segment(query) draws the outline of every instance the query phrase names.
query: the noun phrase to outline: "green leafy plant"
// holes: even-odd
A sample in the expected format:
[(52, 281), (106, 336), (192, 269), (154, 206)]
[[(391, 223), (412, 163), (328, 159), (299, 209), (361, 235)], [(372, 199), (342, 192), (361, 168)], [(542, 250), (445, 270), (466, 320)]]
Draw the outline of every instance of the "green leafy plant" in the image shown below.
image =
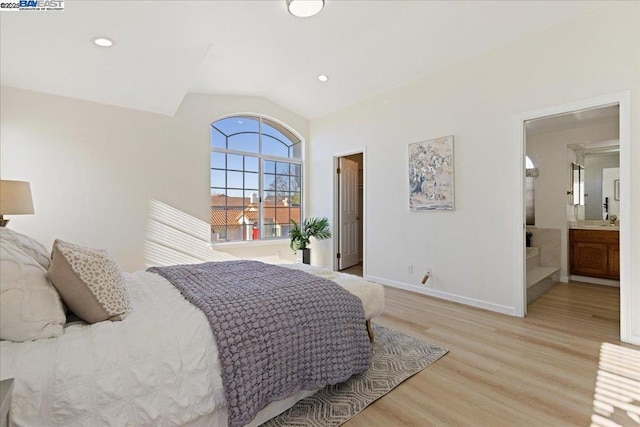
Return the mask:
[(319, 240), (327, 239), (331, 237), (331, 233), (329, 227), (329, 220), (325, 217), (312, 217), (303, 220), (301, 224), (296, 223), (294, 220), (291, 220), (292, 226), (289, 233), (290, 239), (290, 246), (293, 251), (297, 253), (297, 250), (306, 249), (310, 242), (310, 238), (314, 237)]

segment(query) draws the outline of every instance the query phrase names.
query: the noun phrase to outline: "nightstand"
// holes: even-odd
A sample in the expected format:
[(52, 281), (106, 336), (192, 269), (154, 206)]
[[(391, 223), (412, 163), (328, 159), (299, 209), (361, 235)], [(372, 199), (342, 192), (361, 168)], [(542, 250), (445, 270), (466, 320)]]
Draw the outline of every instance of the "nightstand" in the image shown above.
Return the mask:
[(9, 412), (11, 404), (11, 396), (14, 384), (14, 379), (8, 379), (0, 381), (0, 427), (7, 427), (9, 424)]

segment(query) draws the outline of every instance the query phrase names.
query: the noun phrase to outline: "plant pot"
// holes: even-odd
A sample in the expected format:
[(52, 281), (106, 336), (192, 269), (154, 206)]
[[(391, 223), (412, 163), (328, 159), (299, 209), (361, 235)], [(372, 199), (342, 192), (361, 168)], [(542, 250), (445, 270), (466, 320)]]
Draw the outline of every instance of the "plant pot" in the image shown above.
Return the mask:
[(310, 265), (311, 257), (310, 253), (310, 249), (306, 248), (305, 249), (301, 249), (302, 255), (302, 262), (305, 264)]

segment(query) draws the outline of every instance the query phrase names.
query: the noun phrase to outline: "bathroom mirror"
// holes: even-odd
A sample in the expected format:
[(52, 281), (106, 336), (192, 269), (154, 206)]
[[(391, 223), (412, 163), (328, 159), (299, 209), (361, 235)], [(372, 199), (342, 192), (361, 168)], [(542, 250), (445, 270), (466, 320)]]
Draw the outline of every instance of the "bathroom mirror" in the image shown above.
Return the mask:
[(619, 216), (619, 207), (620, 201), (616, 199), (616, 181), (620, 181), (619, 164), (619, 146), (593, 151), (588, 151), (584, 153), (584, 168), (583, 172), (584, 186), (584, 191), (587, 195), (584, 205), (584, 219), (591, 220), (606, 220), (609, 216), (614, 215)]
[(585, 178), (584, 167), (576, 163), (572, 163), (572, 189), (570, 193), (573, 205), (585, 205)]

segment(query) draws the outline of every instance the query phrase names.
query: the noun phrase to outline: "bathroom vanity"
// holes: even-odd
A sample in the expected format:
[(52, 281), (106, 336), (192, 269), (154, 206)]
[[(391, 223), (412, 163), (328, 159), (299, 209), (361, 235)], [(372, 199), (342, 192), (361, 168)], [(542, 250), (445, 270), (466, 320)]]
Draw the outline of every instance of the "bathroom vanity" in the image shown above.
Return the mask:
[(598, 226), (575, 226), (569, 229), (570, 265), (570, 274), (616, 280), (620, 279), (619, 227)]

